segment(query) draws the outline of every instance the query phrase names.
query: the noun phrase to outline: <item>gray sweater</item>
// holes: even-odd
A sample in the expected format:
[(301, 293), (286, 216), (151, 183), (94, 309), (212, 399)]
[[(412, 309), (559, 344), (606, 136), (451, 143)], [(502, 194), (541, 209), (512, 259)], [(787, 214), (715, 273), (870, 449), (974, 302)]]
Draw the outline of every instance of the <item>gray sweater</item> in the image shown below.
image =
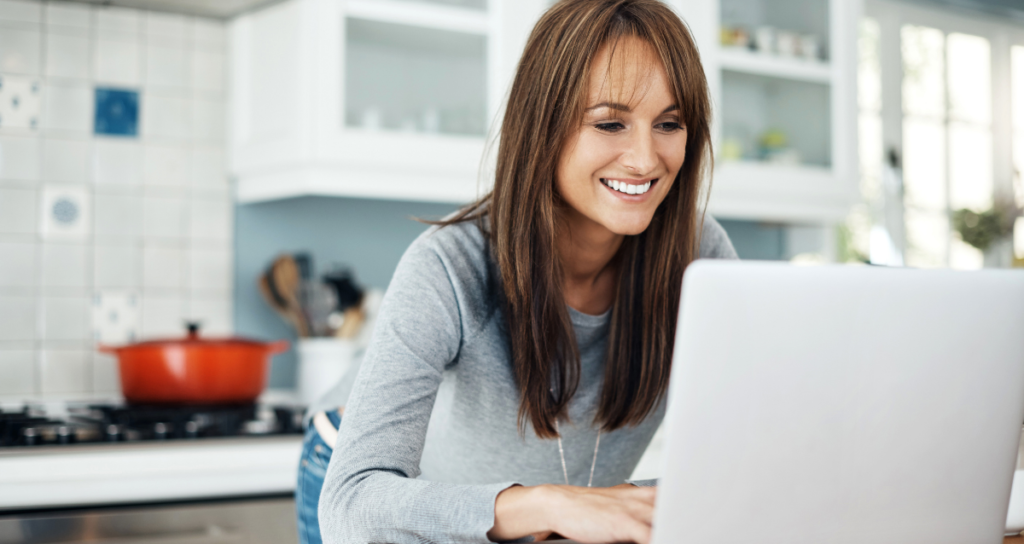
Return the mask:
[[(402, 257), (382, 303), (375, 331), (350, 392), (344, 380), (319, 405), (346, 406), (318, 506), (321, 532), (324, 543), (421, 543), (488, 542), (486, 534), (492, 527), (497, 493), (515, 484), (565, 483), (557, 440), (539, 440), (529, 427), (524, 438), (517, 428), (519, 396), (509, 360), (509, 347), (497, 294), (500, 284), (482, 232), (472, 222), (441, 228), (431, 228), (417, 238)], [(587, 486), (598, 433), (593, 421), (600, 393), (609, 317), (583, 314), (569, 308), (581, 356), (582, 373), (579, 387), (568, 408), (571, 423), (560, 424), (569, 484)], [(642, 424), (601, 435), (592, 485), (604, 487), (620, 484), (630, 476), (664, 416), (664, 400)], [(707, 258), (737, 258), (734, 250), (721, 225), (707, 217), (699, 256)]]

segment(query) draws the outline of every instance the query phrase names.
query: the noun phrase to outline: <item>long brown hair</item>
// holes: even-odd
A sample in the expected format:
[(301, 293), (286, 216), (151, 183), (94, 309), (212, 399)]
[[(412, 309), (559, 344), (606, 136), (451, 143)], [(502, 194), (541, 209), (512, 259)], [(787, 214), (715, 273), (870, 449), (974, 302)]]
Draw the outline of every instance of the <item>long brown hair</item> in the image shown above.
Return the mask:
[(614, 44), (623, 37), (637, 37), (650, 45), (661, 60), (687, 132), (685, 160), (671, 189), (643, 234), (625, 237), (618, 254), (619, 274), (612, 310), (604, 382), (596, 419), (606, 431), (640, 423), (658, 404), (667, 391), (683, 271), (699, 251), (699, 205), (701, 182), (711, 163), (710, 123), (711, 113), (707, 83), (695, 44), (686, 25), (666, 6), (657, 0), (562, 0), (543, 15), (529, 37), (510, 92), (501, 129), (493, 191), (440, 224), (477, 220), (485, 230), (501, 276), (503, 310), (509, 332), (513, 370), (520, 392), (519, 424), (522, 432), (528, 419), (539, 437), (555, 438), (555, 418), (567, 417), (567, 406), (578, 388), (581, 369), (578, 348), (564, 296), (562, 268), (556, 248), (561, 200), (556, 190), (555, 176), (561, 151), (581, 125), (587, 100), (592, 61), (604, 44)]

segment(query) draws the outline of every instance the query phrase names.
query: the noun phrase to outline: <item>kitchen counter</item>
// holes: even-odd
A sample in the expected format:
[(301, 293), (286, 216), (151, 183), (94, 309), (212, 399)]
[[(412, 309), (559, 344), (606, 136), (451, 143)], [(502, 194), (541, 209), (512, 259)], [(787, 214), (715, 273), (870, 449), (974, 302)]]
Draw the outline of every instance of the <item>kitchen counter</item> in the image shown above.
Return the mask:
[(32, 509), (247, 496), (292, 492), (295, 488), (302, 436), (286, 436), (209, 439), (196, 442), (182, 441), (150, 442), (135, 444), (89, 444), (11, 449), (0, 452), (0, 512)]

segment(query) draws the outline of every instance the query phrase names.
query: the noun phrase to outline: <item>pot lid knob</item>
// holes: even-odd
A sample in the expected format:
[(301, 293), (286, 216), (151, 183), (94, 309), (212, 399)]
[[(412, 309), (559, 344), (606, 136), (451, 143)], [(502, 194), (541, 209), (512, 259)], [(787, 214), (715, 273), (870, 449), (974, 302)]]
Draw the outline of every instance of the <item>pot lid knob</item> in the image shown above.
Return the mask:
[(202, 323), (195, 321), (187, 321), (186, 324), (189, 339), (197, 339), (199, 335), (199, 330)]

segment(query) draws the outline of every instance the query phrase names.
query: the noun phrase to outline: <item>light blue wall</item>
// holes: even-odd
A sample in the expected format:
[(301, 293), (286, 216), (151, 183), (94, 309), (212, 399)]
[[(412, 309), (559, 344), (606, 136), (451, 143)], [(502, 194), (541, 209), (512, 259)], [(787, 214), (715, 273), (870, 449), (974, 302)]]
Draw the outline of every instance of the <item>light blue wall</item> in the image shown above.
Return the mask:
[[(323, 197), (312, 197), (257, 204), (241, 205), (236, 207), (235, 328), (240, 335), (264, 339), (295, 338), (294, 332), (263, 301), (256, 287), (258, 275), (281, 252), (309, 251), (314, 257), (318, 274), (336, 262), (351, 266), (360, 285), (382, 289), (386, 287), (404, 250), (426, 226), (411, 219), (416, 217), (437, 219), (456, 209), (456, 205)], [(722, 221), (741, 257), (749, 259), (779, 259), (786, 254), (784, 228), (776, 225), (740, 221)], [(295, 382), (295, 357), (293, 351), (277, 356), (272, 367), (270, 387), (292, 387)]]
[[(415, 217), (437, 219), (456, 209), (453, 205), (320, 197), (316, 198), (301, 198), (258, 204), (240, 205), (236, 207), (235, 300), (234, 323), (238, 335), (264, 339), (295, 338), (295, 334), (262, 299), (257, 289), (257, 279), (267, 265), (279, 254), (285, 252), (309, 251), (313, 255), (318, 274), (336, 262), (349, 265), (355, 273), (356, 280), (363, 286), (383, 289), (387, 286), (398, 262), (405, 249), (427, 226), (410, 218)], [(295, 382), (295, 356), (293, 350), (274, 358), (269, 382), (271, 387), (292, 387)]]

